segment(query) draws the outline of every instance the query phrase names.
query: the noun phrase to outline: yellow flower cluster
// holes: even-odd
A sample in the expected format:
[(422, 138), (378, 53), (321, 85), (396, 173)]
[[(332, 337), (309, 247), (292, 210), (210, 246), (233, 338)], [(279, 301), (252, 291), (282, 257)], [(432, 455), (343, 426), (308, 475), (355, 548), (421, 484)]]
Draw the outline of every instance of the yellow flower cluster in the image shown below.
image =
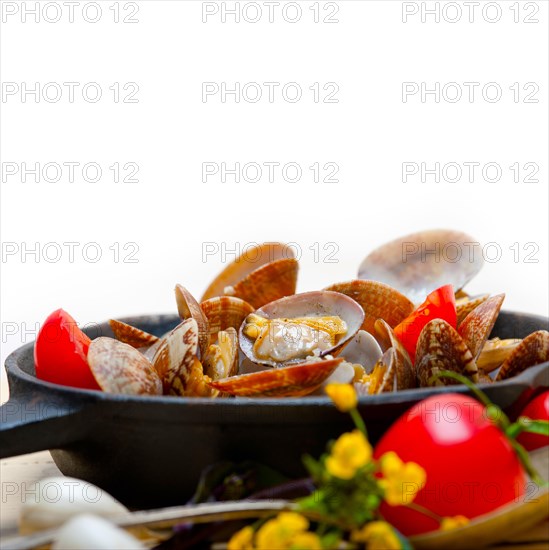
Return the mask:
[(440, 526), (440, 530), (445, 531), (463, 527), (469, 523), (469, 519), (462, 515), (459, 515), (451, 517), (443, 517)]
[(321, 543), (319, 537), (314, 533), (308, 531), (309, 523), (307, 519), (299, 514), (292, 512), (282, 512), (275, 518), (264, 523), (254, 536), (254, 531), (252, 527), (246, 527), (234, 534), (228, 544), (228, 550), (270, 550), (274, 549), (303, 550), (321, 550)]
[(370, 460), (372, 456), (372, 448), (363, 433), (358, 430), (353, 430), (352, 432), (341, 435), (334, 444), (330, 455), (326, 460), (326, 467), (329, 473), (335, 477), (348, 480), (353, 478), (359, 468), (367, 464)]
[(379, 480), (379, 485), (384, 491), (384, 497), (386, 502), (392, 506), (406, 505), (412, 502), (417, 494), (422, 488), (426, 480), (426, 472), (422, 467), (413, 462), (404, 463), (395, 452), (387, 452), (381, 457), (380, 462), (381, 470), (383, 478)]
[(325, 390), (326, 394), (330, 397), (340, 412), (348, 412), (357, 407), (357, 394), (354, 388), (351, 384), (337, 383), (331, 383), (326, 386)]
[(361, 530), (352, 532), (352, 542), (365, 543), (367, 550), (400, 550), (402, 547), (401, 541), (392, 527), (387, 522), (381, 521), (375, 521), (367, 523)]

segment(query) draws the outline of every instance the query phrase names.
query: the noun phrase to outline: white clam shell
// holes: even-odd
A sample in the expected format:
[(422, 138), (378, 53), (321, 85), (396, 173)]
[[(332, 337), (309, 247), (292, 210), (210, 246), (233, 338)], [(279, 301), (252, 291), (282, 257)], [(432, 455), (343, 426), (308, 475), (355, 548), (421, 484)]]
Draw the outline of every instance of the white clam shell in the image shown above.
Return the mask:
[(429, 293), (445, 284), (452, 284), (455, 291), (459, 290), (479, 272), (484, 262), (480, 245), (473, 237), (459, 231), (444, 229), (434, 229), (403, 236), (385, 244), (372, 251), (362, 262), (358, 271), (358, 278), (381, 281), (395, 288), (417, 304), (423, 302)]
[(45, 529), (58, 527), (74, 516), (81, 514), (93, 514), (99, 516), (108, 517), (126, 512), (126, 507), (116, 500), (109, 494), (92, 484), (75, 478), (58, 476), (46, 478), (39, 481), (29, 490), (20, 512), (20, 531), (25, 534)]
[[(359, 330), (364, 320), (364, 312), (360, 305), (351, 298), (338, 292), (328, 291), (313, 291), (285, 297), (270, 303), (255, 311), (257, 315), (270, 319), (324, 316), (339, 316), (347, 323), (347, 333), (332, 347), (321, 352), (319, 356), (334, 355), (348, 343)], [(253, 349), (254, 341), (243, 333), (246, 320), (240, 326), (239, 341), (241, 350), (251, 362), (276, 367), (301, 363), (304, 358), (297, 358), (282, 362), (256, 357)]]
[(88, 514), (83, 514), (70, 519), (59, 531), (55, 541), (52, 546), (52, 550), (140, 550), (146, 548), (141, 542), (130, 534), (101, 517)]
[(359, 330), (352, 340), (347, 344), (341, 354), (345, 360), (351, 363), (359, 364), (365, 369), (367, 373), (370, 373), (377, 362), (381, 357), (383, 353), (380, 346), (375, 338), (369, 333), (363, 330)]

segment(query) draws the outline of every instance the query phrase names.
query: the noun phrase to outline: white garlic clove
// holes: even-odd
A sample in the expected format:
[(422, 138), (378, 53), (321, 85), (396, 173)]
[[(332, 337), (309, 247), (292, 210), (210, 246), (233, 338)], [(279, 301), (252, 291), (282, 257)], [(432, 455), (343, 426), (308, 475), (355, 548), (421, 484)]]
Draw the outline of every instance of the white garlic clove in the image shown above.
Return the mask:
[(45, 529), (58, 527), (74, 516), (81, 514), (91, 514), (106, 517), (124, 513), (129, 510), (110, 495), (93, 484), (75, 478), (58, 476), (42, 479), (26, 492), (26, 499), (21, 508), (19, 525), (21, 534), (27, 534)]
[(86, 514), (82, 514), (72, 518), (61, 527), (51, 548), (53, 550), (140, 550), (146, 548), (141, 542), (130, 534), (101, 517)]

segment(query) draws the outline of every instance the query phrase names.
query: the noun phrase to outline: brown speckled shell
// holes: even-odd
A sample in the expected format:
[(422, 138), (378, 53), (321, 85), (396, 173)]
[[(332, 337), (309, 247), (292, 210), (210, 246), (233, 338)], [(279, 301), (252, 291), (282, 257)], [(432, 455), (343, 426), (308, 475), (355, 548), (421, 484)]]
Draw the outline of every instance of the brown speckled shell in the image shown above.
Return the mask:
[(383, 319), (393, 328), (408, 316), (414, 309), (414, 304), (405, 296), (393, 288), (383, 283), (375, 281), (357, 279), (352, 281), (334, 284), (329, 286), (324, 290), (339, 292), (352, 298), (363, 308), (365, 315), (364, 321), (361, 329), (369, 332), (375, 336), (376, 335), (374, 325), (377, 319)]
[(378, 319), (374, 325), (375, 331), (379, 342), (384, 350), (394, 350), (394, 353), (389, 356), (390, 360), (390, 365), (394, 367), (396, 373), (397, 389), (399, 390), (412, 388), (416, 387), (416, 375), (415, 370), (408, 353), (402, 344), (397, 338), (389, 324), (382, 319)]
[(482, 303), (488, 299), (489, 295), (487, 294), (481, 296), (475, 297), (467, 297), (458, 301), (457, 298), (457, 293), (456, 295), (457, 326), (459, 326), (469, 313)]
[(504, 293), (492, 297), (484, 301), (468, 314), (458, 328), (458, 332), (469, 348), (475, 361), (478, 357), (495, 324), (505, 297)]
[(526, 337), (511, 353), (502, 365), (497, 375), (496, 380), (506, 379), (521, 373), (528, 368), (549, 360), (549, 332), (544, 330), (539, 330)]
[(255, 310), (251, 305), (242, 299), (230, 296), (221, 296), (212, 298), (200, 304), (201, 309), (208, 321), (211, 336), (215, 337), (219, 331), (224, 331), (232, 327), (238, 331), (245, 318)]
[(152, 345), (159, 340), (158, 337), (118, 320), (110, 319), (109, 324), (113, 332), (116, 339), (135, 348), (146, 348)]
[(298, 263), (291, 247), (282, 243), (264, 243), (255, 247), (246, 249), (237, 259), (226, 267), (214, 280), (209, 286), (202, 297), (201, 303), (213, 297), (229, 294), (245, 300), (255, 308), (259, 308), (267, 303), (295, 293), (297, 281)]
[(180, 378), (176, 385), (182, 388), (183, 393), (180, 395), (186, 395), (186, 389), (189, 384), (191, 374), (196, 371), (195, 361), (198, 348), (198, 326), (195, 320), (191, 318), (180, 324), (169, 333), (163, 337), (152, 361), (154, 367), (161, 379), (163, 384), (165, 393), (170, 393), (171, 388), (176, 384), (175, 378)]
[(448, 385), (460, 383), (451, 379), (439, 379), (433, 383), (429, 381), (432, 376), (443, 370), (450, 370), (469, 377), (475, 383), (478, 379), (478, 369), (471, 352), (466, 344), (454, 328), (443, 319), (433, 319), (423, 329), (418, 340), (416, 354), (416, 371), (420, 387), (425, 387), (433, 385)]
[(192, 318), (196, 321), (198, 328), (198, 339), (200, 352), (200, 356), (203, 357), (210, 343), (210, 330), (207, 319), (199, 304), (190, 292), (186, 288), (178, 283), (175, 288), (175, 292), (178, 314), (182, 320), (186, 320)]
[(91, 371), (102, 390), (109, 393), (133, 395), (162, 395), (162, 384), (160, 378), (147, 358), (130, 345), (108, 337), (100, 337), (91, 341), (87, 358)]
[(344, 359), (337, 358), (329, 360), (301, 363), (296, 365), (236, 376), (222, 380), (211, 382), (210, 386), (216, 389), (236, 396), (255, 397), (278, 397), (301, 396), (309, 394), (319, 387)]

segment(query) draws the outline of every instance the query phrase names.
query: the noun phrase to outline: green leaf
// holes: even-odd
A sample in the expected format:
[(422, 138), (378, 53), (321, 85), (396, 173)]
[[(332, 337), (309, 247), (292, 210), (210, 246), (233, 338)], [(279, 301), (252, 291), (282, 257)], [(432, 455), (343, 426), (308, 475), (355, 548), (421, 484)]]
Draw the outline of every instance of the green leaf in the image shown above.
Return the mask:
[(339, 530), (334, 530), (327, 533), (321, 537), (321, 544), (324, 549), (331, 549), (338, 548), (341, 540), (342, 534)]

